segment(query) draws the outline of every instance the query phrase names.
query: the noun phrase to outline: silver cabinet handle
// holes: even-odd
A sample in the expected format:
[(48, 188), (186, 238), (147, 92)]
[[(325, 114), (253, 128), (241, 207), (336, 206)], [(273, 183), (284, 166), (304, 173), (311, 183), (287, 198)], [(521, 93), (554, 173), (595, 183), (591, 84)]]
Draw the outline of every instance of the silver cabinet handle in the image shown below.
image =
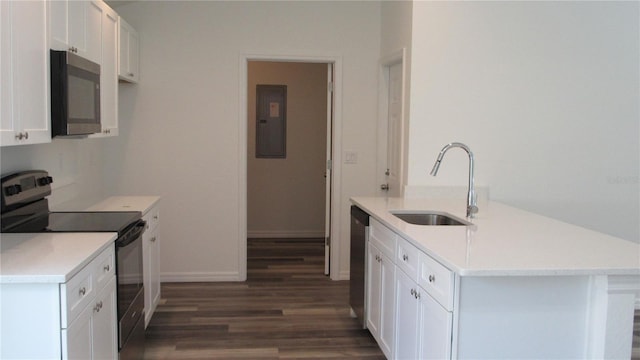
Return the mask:
[(404, 261), (408, 261), (408, 255), (404, 254), (402, 258)]
[(156, 237), (155, 236), (150, 239), (151, 242), (155, 242), (156, 241)]
[(87, 288), (83, 287), (79, 290), (79, 295), (82, 296), (84, 296), (86, 293), (86, 289)]
[(101, 300), (98, 304), (97, 302), (94, 308), (95, 313), (96, 312), (100, 312), (100, 310), (101, 310), (103, 306), (103, 302)]
[(388, 191), (389, 189), (389, 185), (387, 184), (381, 184), (380, 189), (384, 191)]
[(415, 289), (411, 288), (410, 290), (411, 296), (412, 294), (415, 298)]
[(430, 283), (436, 282), (435, 281), (435, 277), (434, 275), (429, 275), (428, 280)]
[(106, 264), (108, 265), (105, 265), (103, 269), (105, 273), (106, 272), (109, 272), (110, 270), (110, 265)]

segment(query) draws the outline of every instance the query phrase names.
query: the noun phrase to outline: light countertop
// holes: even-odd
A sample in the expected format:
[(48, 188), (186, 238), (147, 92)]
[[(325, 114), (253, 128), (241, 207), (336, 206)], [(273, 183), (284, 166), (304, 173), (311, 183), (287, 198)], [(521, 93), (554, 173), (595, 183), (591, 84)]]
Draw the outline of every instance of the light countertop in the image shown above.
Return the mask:
[(160, 199), (160, 197), (154, 196), (112, 196), (104, 198), (81, 199), (68, 202), (58, 205), (52, 207), (52, 211), (130, 211), (140, 211), (143, 215), (151, 209)]
[[(0, 245), (0, 283), (64, 283), (74, 275), (94, 257), (107, 247), (114, 243), (117, 237), (117, 233), (71, 233), (1, 234)], [(87, 198), (79, 199), (51, 207), (51, 211), (138, 211), (145, 215), (161, 198), (154, 196), (113, 196), (105, 198)]]
[(357, 197), (351, 199), (353, 203), (451, 270), (462, 276), (564, 275), (640, 275), (640, 244), (593, 231), (495, 202), (487, 202), (471, 221), (474, 226), (426, 226), (409, 224), (395, 217), (389, 211), (406, 210), (427, 210), (447, 213), (465, 220), (465, 204), (459, 200), (439, 200), (392, 198), (371, 198)]
[(95, 257), (106, 248), (113, 245), (118, 233), (102, 233), (49, 233), (27, 234), (1, 234), (0, 249), (0, 284), (9, 283), (63, 283), (69, 280)]

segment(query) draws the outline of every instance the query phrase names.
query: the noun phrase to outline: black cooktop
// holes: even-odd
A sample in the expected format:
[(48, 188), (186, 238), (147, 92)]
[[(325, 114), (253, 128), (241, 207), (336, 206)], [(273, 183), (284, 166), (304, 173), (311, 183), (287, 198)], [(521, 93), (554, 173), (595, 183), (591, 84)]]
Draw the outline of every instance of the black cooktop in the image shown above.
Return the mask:
[(28, 233), (51, 232), (117, 232), (121, 235), (137, 223), (141, 216), (141, 212), (50, 212), (46, 196), (51, 194), (51, 185), (53, 180), (45, 170), (30, 170), (4, 176), (0, 180), (1, 217), (0, 221), (2, 233)]
[(50, 213), (34, 217), (23, 223), (1, 230), (5, 233), (28, 233), (51, 232), (117, 232), (121, 234), (130, 226), (142, 217), (140, 212), (50, 212)]

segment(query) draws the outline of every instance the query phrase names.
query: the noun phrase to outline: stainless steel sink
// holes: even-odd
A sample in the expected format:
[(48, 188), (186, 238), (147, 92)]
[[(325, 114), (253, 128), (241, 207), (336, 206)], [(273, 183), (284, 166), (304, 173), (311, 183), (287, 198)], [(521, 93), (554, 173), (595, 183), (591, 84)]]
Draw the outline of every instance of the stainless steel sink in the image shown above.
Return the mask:
[(418, 225), (446, 225), (465, 226), (472, 225), (471, 223), (444, 213), (434, 212), (392, 212), (393, 215), (406, 222), (411, 224)]

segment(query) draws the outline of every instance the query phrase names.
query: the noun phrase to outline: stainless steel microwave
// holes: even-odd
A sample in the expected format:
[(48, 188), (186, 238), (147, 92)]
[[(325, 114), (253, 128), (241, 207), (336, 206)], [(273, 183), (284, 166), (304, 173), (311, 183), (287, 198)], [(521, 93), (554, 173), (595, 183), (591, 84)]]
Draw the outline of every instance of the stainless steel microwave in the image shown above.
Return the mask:
[(100, 65), (67, 51), (50, 50), (51, 81), (51, 126), (52, 136), (69, 136), (86, 135), (101, 132), (100, 87)]

